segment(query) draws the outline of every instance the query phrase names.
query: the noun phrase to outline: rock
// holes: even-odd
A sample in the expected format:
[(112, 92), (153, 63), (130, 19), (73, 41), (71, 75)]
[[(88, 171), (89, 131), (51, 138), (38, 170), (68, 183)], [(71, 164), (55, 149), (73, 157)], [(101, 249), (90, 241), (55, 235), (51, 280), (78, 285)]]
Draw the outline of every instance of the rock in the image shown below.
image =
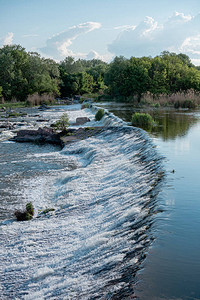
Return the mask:
[(12, 123), (8, 122), (2, 122), (4, 123), (0, 123), (0, 129), (14, 129), (14, 125)]
[(44, 119), (37, 119), (36, 122), (48, 122), (50, 120)]
[(48, 143), (61, 145), (62, 143), (61, 138), (60, 140), (60, 135), (54, 132), (53, 129), (49, 128), (40, 128), (37, 130), (21, 130), (17, 132), (17, 136), (16, 136), (11, 139), (13, 141), (20, 142), (24, 142), (43, 143)]
[(50, 107), (49, 107), (45, 104), (43, 104), (39, 107), (38, 108), (39, 110), (43, 110), (50, 109)]
[(76, 117), (76, 121), (75, 125), (82, 125), (88, 122), (90, 122), (90, 119), (87, 117), (78, 117), (77, 119)]

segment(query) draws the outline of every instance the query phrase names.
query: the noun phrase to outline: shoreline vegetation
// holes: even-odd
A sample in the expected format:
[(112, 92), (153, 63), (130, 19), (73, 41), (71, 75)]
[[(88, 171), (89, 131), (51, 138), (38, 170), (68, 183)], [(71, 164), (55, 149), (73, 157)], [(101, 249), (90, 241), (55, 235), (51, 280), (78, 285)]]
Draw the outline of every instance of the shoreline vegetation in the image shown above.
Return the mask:
[(91, 98), (96, 101), (113, 101), (126, 102), (130, 103), (134, 106), (151, 106), (156, 108), (172, 106), (175, 108), (186, 108), (193, 109), (200, 105), (200, 68), (192, 64), (190, 58), (186, 55), (181, 53), (177, 54), (165, 51), (155, 57), (142, 57), (140, 58), (132, 57), (128, 59), (124, 57), (115, 57), (112, 62), (106, 63), (98, 59), (88, 60), (80, 59), (76, 60), (69, 56), (59, 63), (51, 59), (45, 59), (35, 52), (28, 52), (20, 45), (7, 45), (0, 48), (0, 108), (14, 108), (20, 106), (37, 106), (42, 104), (51, 105), (57, 104), (61, 99), (66, 102), (78, 98), (81, 102), (88, 98)]
[[(41, 110), (46, 106), (64, 104), (71, 104), (75, 102), (82, 103), (83, 108), (88, 108), (88, 98), (94, 102), (105, 101), (125, 102), (130, 104), (134, 107), (143, 108), (149, 107), (154, 109), (158, 109), (162, 107), (172, 107), (176, 109), (194, 109), (200, 105), (200, 68), (192, 64), (190, 58), (184, 54), (176, 54), (165, 51), (155, 57), (142, 57), (140, 58), (132, 57), (128, 59), (124, 57), (115, 57), (112, 62), (106, 63), (98, 59), (88, 60), (80, 59), (76, 60), (69, 56), (59, 63), (51, 59), (42, 58), (37, 52), (28, 52), (20, 45), (6, 45), (0, 49), (0, 110), (5, 113), (5, 118), (17, 117), (19, 114), (16, 110), (21, 107), (26, 107), (41, 106)], [(151, 116), (142, 112), (134, 114), (130, 120), (133, 126), (146, 127), (152, 127), (157, 126)], [(104, 116), (104, 111), (102, 110), (95, 115), (96, 120), (100, 120)], [(61, 127), (69, 122), (66, 118), (58, 122), (57, 127)]]

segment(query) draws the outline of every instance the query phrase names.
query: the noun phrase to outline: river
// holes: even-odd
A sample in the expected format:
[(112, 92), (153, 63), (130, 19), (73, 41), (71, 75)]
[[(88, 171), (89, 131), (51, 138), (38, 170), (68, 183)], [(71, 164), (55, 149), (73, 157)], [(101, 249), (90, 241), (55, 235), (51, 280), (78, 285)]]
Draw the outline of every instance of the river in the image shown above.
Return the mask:
[[(17, 126), (36, 129), (40, 126), (48, 126), (65, 112), (69, 114), (71, 127), (77, 117), (86, 116), (92, 120), (84, 126), (108, 126), (106, 131), (88, 139), (73, 143), (62, 149), (48, 145), (19, 144), (6, 140), (14, 133), (5, 130), (1, 133), (0, 152), (1, 179), (0, 184), (1, 199), (0, 216), (0, 237), (1, 241), (0, 256), (0, 294), (2, 299), (130, 299), (136, 295), (140, 299), (200, 299), (199, 280), (200, 261), (199, 256), (200, 251), (199, 229), (200, 223), (199, 214), (200, 210), (198, 173), (199, 135), (199, 111), (191, 112), (177, 112), (152, 110), (160, 125), (157, 131), (149, 134), (142, 130), (127, 125), (133, 110), (131, 106), (105, 103), (102, 105), (115, 114), (107, 113), (99, 123), (94, 120), (95, 110), (86, 109), (82, 110), (80, 105), (54, 107), (44, 112), (39, 112), (34, 109), (28, 111), (28, 116), (16, 121)], [(29, 200), (33, 203), (36, 211), (33, 221), (17, 222), (14, 217), (14, 209), (22, 209)], [(41, 213), (48, 207), (56, 210), (45, 214)]]
[[(138, 272), (137, 277), (136, 294), (139, 299), (200, 299), (200, 180), (200, 110), (191, 111), (185, 110), (161, 109), (141, 110), (150, 113), (159, 125), (154, 131), (148, 132), (151, 138), (157, 147), (157, 151), (164, 157), (164, 166), (166, 173), (165, 183), (159, 196), (159, 204), (162, 206), (163, 212), (157, 216), (156, 225), (154, 229), (155, 240), (148, 252), (147, 258), (144, 262), (143, 269)], [(132, 113), (136, 111), (130, 104), (106, 103), (102, 105), (126, 121), (130, 121)]]

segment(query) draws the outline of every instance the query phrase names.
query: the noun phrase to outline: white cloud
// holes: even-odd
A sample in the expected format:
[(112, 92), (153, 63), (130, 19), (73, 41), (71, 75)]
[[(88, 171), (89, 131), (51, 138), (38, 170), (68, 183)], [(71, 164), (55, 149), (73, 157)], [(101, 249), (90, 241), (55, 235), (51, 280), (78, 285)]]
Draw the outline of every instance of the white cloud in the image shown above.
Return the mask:
[(46, 47), (40, 49), (42, 53), (43, 53), (49, 56), (49, 55), (55, 58), (60, 59), (67, 56), (77, 56), (77, 54), (75, 53), (70, 49), (69, 48), (72, 44), (75, 39), (76, 39), (81, 35), (83, 35), (101, 27), (101, 24), (96, 22), (88, 22), (81, 24), (71, 27), (66, 31), (55, 35), (51, 38), (48, 39), (46, 43)]
[(200, 58), (200, 14), (194, 17), (181, 13), (175, 12), (164, 24), (158, 24), (154, 19), (150, 17), (146, 17), (144, 21), (137, 25), (134, 30), (130, 28), (122, 31), (114, 41), (108, 46), (108, 50), (112, 53), (116, 55), (123, 55), (126, 57), (134, 56), (138, 57), (145, 56), (154, 56), (158, 55), (165, 50), (177, 52), (177, 53), (182, 52), (190, 56), (191, 58), (196, 59)]
[(113, 55), (110, 53), (106, 53), (108, 54), (101, 55), (94, 50), (91, 50), (86, 56), (85, 54), (83, 58), (89, 60), (95, 59), (99, 59), (103, 61), (108, 62), (113, 58)]
[(21, 37), (25, 38), (34, 37), (38, 37), (40, 35), (36, 34), (26, 34)]
[(116, 30), (125, 30), (129, 29), (133, 30), (137, 27), (134, 25), (123, 25), (121, 26), (117, 26), (113, 28)]
[(199, 35), (188, 37), (186, 38), (182, 44), (179, 49), (181, 51), (179, 52), (190, 53), (190, 55), (199, 55), (200, 57), (200, 34), (197, 34)]
[(12, 43), (14, 34), (11, 32), (9, 32), (3, 40), (3, 45), (11, 45)]
[[(158, 23), (156, 22), (155, 21), (152, 17), (147, 16), (144, 21), (144, 23), (142, 27), (143, 30), (141, 34), (143, 36), (149, 36), (151, 39), (151, 35), (158, 27)], [(145, 24), (146, 28), (145, 30), (144, 26)]]
[(200, 66), (200, 58), (198, 59), (191, 59), (191, 61), (194, 65), (199, 66)]

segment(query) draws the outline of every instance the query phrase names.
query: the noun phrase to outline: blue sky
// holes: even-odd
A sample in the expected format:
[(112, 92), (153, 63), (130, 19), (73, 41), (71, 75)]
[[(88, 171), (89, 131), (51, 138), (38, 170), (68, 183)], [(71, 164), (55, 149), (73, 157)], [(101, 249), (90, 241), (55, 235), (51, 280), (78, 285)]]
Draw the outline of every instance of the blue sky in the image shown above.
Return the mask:
[(50, 57), (59, 61), (70, 55), (76, 58), (100, 58), (109, 61), (116, 55), (122, 55), (126, 57), (134, 56), (138, 57), (143, 56), (153, 56), (158, 55), (165, 50), (188, 54), (194, 63), (200, 65), (200, 0), (130, 0), (35, 0), (0, 0), (0, 46), (7, 44), (20, 44), (25, 47), (27, 51), (38, 51), (42, 56)]

